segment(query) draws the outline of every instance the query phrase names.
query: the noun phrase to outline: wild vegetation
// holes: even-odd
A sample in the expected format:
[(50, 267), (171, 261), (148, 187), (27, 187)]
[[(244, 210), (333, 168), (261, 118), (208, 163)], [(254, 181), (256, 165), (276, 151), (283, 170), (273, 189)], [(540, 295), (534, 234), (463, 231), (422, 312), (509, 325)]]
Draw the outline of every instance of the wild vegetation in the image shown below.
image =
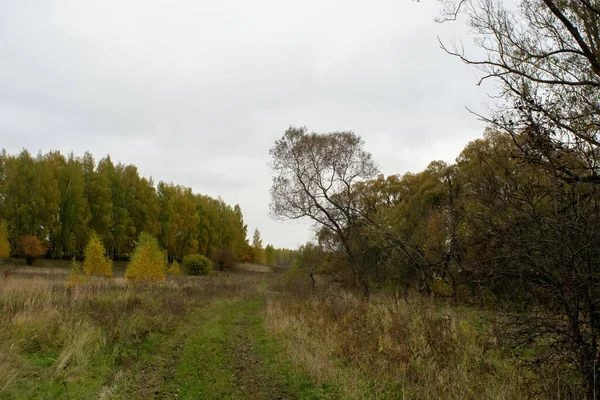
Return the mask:
[(122, 263), (115, 264), (114, 277), (90, 277), (75, 285), (64, 285), (69, 277), (66, 262), (44, 261), (37, 268), (13, 264), (0, 283), (0, 398), (105, 398), (199, 398), (332, 398), (336, 399), (389, 398), (473, 399), (576, 398), (583, 396), (575, 370), (538, 369), (518, 360), (502, 340), (490, 312), (470, 306), (453, 306), (447, 301), (413, 297), (408, 303), (384, 293), (373, 295), (368, 303), (360, 295), (328, 284), (318, 275), (316, 288), (300, 275), (229, 272), (201, 277), (182, 276), (147, 285), (134, 284), (123, 276), (126, 266)]
[[(578, 1), (571, 2), (522, 0), (514, 9), (500, 1), (488, 0), (481, 2), (446, 2), (442, 21), (466, 17), (484, 57), (474, 60), (459, 46), (442, 46), (449, 53), (484, 72), (480, 81), (495, 80), (501, 91), (488, 115), (479, 116), (489, 124), (482, 138), (468, 144), (453, 164), (435, 160), (422, 173), (382, 176), (360, 137), (352, 132), (311, 133), (305, 128), (290, 127), (271, 150), (273, 176), (271, 214), (282, 219), (311, 219), (317, 232), (315, 243), (304, 245), (298, 258), (297, 273), (309, 277), (314, 285), (314, 274), (320, 272), (331, 283), (359, 292), (366, 301), (383, 290), (407, 301), (416, 293), (427, 298), (448, 298), (455, 304), (472, 304), (494, 312), (501, 340), (536, 371), (551, 369), (562, 377), (569, 376), (567, 396), (595, 398), (600, 389), (600, 312), (600, 244), (599, 171), (598, 167), (600, 103), (600, 9), (596, 2)], [(555, 393), (565, 393), (564, 388), (556, 388)]]
[[(132, 285), (122, 277), (123, 271), (119, 269), (113, 278), (92, 277), (78, 285), (65, 285), (68, 275), (67, 268), (31, 267), (19, 266), (6, 270), (0, 286), (0, 398), (107, 398), (139, 388), (144, 383), (142, 373), (136, 370), (141, 357), (153, 352), (181, 325), (191, 310), (202, 309), (217, 299), (232, 301), (250, 298), (255, 295), (256, 285), (253, 277), (242, 276), (195, 279), (189, 277), (183, 280), (176, 279), (153, 285)], [(132, 398), (124, 394), (121, 398)]]
[[(271, 149), (271, 214), (279, 219), (308, 219), (314, 223), (315, 239), (294, 251), (265, 246), (257, 228), (250, 244), (240, 209), (182, 187), (139, 177), (136, 167), (113, 163), (108, 155), (97, 164), (89, 153), (80, 158), (53, 152), (33, 158), (25, 149), (17, 156), (0, 153), (0, 260), (11, 254), (25, 258), (29, 266), (38, 258), (84, 258), (83, 267), (74, 259), (70, 273), (25, 267), (5, 269), (0, 289), (0, 394), (13, 398), (110, 397), (152, 396), (294, 398), (596, 398), (600, 390), (600, 143), (600, 7), (593, 1), (521, 0), (514, 10), (495, 0), (447, 2), (443, 20), (466, 16), (484, 57), (473, 60), (458, 46), (442, 48), (484, 72), (481, 81), (494, 80), (500, 89), (497, 102), (482, 119), (489, 124), (482, 137), (467, 144), (454, 163), (433, 160), (422, 172), (383, 176), (360, 136), (350, 131), (319, 133), (291, 126)], [(112, 260), (130, 260), (124, 277), (112, 277)], [(244, 274), (229, 271), (239, 260), (268, 265), (248, 267)], [(270, 265), (293, 265), (283, 276), (275, 276)], [(169, 353), (152, 354), (162, 343)], [(188, 276), (182, 276), (177, 259)]]

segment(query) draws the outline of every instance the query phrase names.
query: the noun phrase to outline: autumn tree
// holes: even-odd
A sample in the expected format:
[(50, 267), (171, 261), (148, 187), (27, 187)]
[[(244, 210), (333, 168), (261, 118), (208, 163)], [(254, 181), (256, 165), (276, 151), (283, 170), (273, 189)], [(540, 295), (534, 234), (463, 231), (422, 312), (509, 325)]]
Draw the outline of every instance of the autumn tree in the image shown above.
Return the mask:
[(26, 235), (21, 237), (21, 247), (23, 254), (26, 258), (27, 265), (32, 265), (36, 258), (43, 256), (47, 252), (46, 244), (40, 239), (34, 236)]
[(264, 252), (265, 256), (265, 263), (270, 266), (275, 266), (276, 264), (276, 255), (275, 248), (271, 245), (267, 245), (265, 248)]
[(97, 235), (93, 234), (90, 239), (85, 249), (84, 254), (83, 270), (84, 270), (87, 276), (112, 276), (112, 262), (106, 255), (106, 251), (101, 241)]
[[(380, 249), (380, 276), (397, 286), (396, 290), (403, 289), (405, 299), (410, 288), (415, 287), (422, 293), (430, 294), (435, 292), (434, 283), (446, 280), (451, 287), (456, 287), (456, 278), (462, 259), (457, 233), (458, 225), (457, 211), (458, 207), (456, 198), (459, 186), (455, 181), (455, 168), (439, 160), (430, 163), (425, 170), (418, 173), (407, 173), (402, 176), (384, 178), (380, 177), (372, 181), (363, 183), (360, 188), (365, 193), (364, 200), (369, 214), (375, 222), (366, 233), (372, 246)], [(455, 294), (445, 291), (444, 295)]]
[(283, 248), (279, 248), (275, 249), (275, 261), (276, 265), (289, 266), (294, 262), (295, 258), (297, 255), (297, 251)]
[[(480, 116), (499, 131), (511, 136), (521, 136), (518, 149), (531, 163), (544, 164), (554, 174), (566, 181), (588, 181), (600, 183), (600, 177), (597, 172), (597, 158), (600, 111), (597, 104), (600, 100), (600, 53), (597, 48), (600, 41), (600, 6), (595, 1), (520, 0), (514, 9), (497, 0), (486, 0), (482, 2), (462, 1), (458, 3), (447, 2), (445, 15), (449, 20), (459, 13), (465, 13), (485, 57), (472, 57), (456, 45), (446, 50), (482, 71), (481, 81), (494, 80), (502, 90), (497, 106), (491, 109), (490, 114)], [(580, 156), (577, 163), (564, 164), (562, 155), (566, 152), (576, 152)]]
[(165, 252), (160, 247), (156, 238), (147, 233), (143, 232), (139, 236), (137, 244), (130, 262), (127, 267), (125, 277), (129, 280), (135, 282), (144, 282), (161, 281), (166, 279), (167, 259)]
[(96, 233), (107, 249), (109, 256), (112, 256), (111, 248), (113, 241), (112, 229), (113, 225), (112, 198), (110, 182), (107, 174), (102, 172), (105, 169), (96, 168), (96, 164), (92, 155), (86, 152), (82, 160), (82, 165), (84, 170), (85, 190), (85, 195), (90, 212), (89, 228)]
[(0, 260), (4, 260), (10, 256), (10, 249), (11, 251), (10, 244), (8, 238), (8, 232), (7, 225), (5, 221), (0, 221)]
[(96, 233), (111, 259), (127, 259), (131, 257), (140, 232), (147, 232), (157, 237), (161, 246), (168, 250), (170, 259), (182, 259), (185, 255), (199, 253), (210, 257), (214, 249), (226, 249), (237, 259), (243, 259), (248, 253), (247, 229), (239, 205), (230, 206), (222, 200), (194, 193), (190, 188), (161, 182), (157, 186), (152, 179), (140, 177), (136, 166), (113, 162), (109, 155), (97, 162), (89, 152), (80, 157), (70, 154), (66, 157), (57, 151), (33, 156), (25, 150), (16, 155), (10, 155), (3, 149), (0, 153), (0, 215), (5, 220), (12, 253), (17, 256), (24, 256), (21, 237), (33, 236), (43, 239), (48, 254), (54, 258), (82, 257), (92, 231)]
[(56, 232), (53, 238), (53, 244), (52, 255), (58, 258), (81, 256), (81, 251), (85, 245), (89, 233), (88, 226), (91, 216), (88, 203), (85, 194), (85, 179), (83, 167), (80, 160), (71, 153), (66, 161), (62, 162), (57, 178), (60, 196), (58, 219)]
[(273, 173), (270, 208), (272, 216), (281, 219), (307, 219), (313, 221), (317, 229), (325, 229), (336, 237), (345, 256), (348, 269), (352, 277), (355, 288), (360, 289), (367, 296), (369, 292), (368, 273), (364, 270), (362, 240), (359, 233), (366, 216), (360, 205), (359, 194), (353, 189), (358, 182), (371, 179), (377, 175), (378, 170), (370, 154), (363, 149), (364, 144), (361, 138), (352, 132), (308, 133), (307, 129), (290, 127), (271, 149), (271, 169)]
[[(23, 237), (37, 237), (42, 234), (38, 228), (41, 222), (38, 218), (41, 198), (36, 172), (40, 170), (36, 168), (35, 159), (24, 149), (17, 157), (7, 157), (4, 168), (3, 191), (3, 209), (4, 217), (9, 227), (16, 253), (21, 256), (26, 256), (23, 246)], [(27, 240), (28, 245), (34, 244), (32, 240)]]
[(600, 295), (596, 282), (600, 279), (600, 249), (598, 232), (600, 232), (599, 185), (592, 182), (579, 182), (567, 183), (549, 171), (540, 170), (540, 165), (526, 162), (519, 156), (519, 144), (499, 132), (490, 132), (485, 139), (470, 143), (459, 159), (459, 169), (471, 171), (464, 177), (469, 197), (468, 222), (463, 229), (467, 247), (465, 269), (489, 293), (493, 293), (497, 302), (506, 313), (503, 326), (505, 342), (519, 349), (535, 349), (536, 356), (529, 361), (538, 363), (577, 366), (587, 387), (594, 387), (593, 377), (597, 367), (599, 315), (595, 311)]
[(252, 260), (254, 263), (261, 264), (265, 264), (265, 252), (262, 246), (262, 241), (260, 231), (256, 228), (253, 235), (252, 248), (253, 255)]
[(198, 249), (198, 239), (197, 241), (200, 218), (198, 214), (194, 196), (191, 189), (162, 182), (158, 183), (158, 200), (160, 208), (159, 219), (161, 223), (161, 228), (160, 241), (167, 251), (170, 258), (182, 259), (187, 255), (197, 253)]

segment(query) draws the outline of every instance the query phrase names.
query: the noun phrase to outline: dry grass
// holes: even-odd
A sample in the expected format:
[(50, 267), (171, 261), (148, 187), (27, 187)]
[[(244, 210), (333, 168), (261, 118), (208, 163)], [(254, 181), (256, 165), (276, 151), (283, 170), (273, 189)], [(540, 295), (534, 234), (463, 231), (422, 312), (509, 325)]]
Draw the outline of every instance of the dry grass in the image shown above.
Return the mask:
[(309, 373), (318, 384), (331, 385), (338, 388), (340, 398), (357, 399), (367, 398), (446, 399), (484, 399), (577, 398), (581, 393), (571, 387), (566, 390), (556, 376), (546, 377), (522, 365), (503, 349), (493, 331), (483, 318), (481, 311), (465, 308), (457, 309), (427, 301), (418, 301), (397, 303), (384, 295), (367, 302), (350, 294), (332, 289), (311, 294), (280, 290), (276, 292), (270, 295), (267, 303), (265, 323), (268, 331), (280, 339), (294, 363)]
[(266, 273), (271, 273), (273, 272), (273, 268), (269, 266), (257, 264), (245, 263), (237, 263), (233, 269), (239, 271), (257, 272)]
[(150, 335), (164, 334), (173, 330), (190, 309), (217, 299), (250, 296), (256, 293), (256, 278), (249, 276), (223, 276), (175, 278), (163, 283), (146, 286), (131, 285), (123, 278), (93, 278), (83, 286), (67, 288), (68, 270), (63, 268), (17, 267), (0, 274), (0, 398), (93, 398), (115, 373), (133, 363), (141, 346)]
[[(504, 349), (481, 310), (470, 308), (454, 308), (419, 299), (398, 303), (385, 296), (375, 297), (368, 302), (337, 289), (318, 290), (313, 293), (307, 288), (274, 286), (266, 294), (265, 324), (268, 332), (277, 338), (294, 364), (312, 377), (313, 382), (324, 387), (334, 398), (478, 399), (567, 398), (584, 398), (578, 388), (569, 383), (569, 371), (534, 371), (519, 362)], [(0, 270), (0, 398), (95, 398), (124, 382), (119, 376), (135, 365), (141, 352), (155, 349), (157, 335), (166, 337), (183, 322), (188, 311), (216, 300), (253, 298), (262, 290), (265, 279), (287, 278), (277, 274), (259, 274), (241, 271), (203, 277), (183, 277), (148, 286), (133, 286), (123, 278), (93, 278), (84, 285), (70, 288), (65, 287), (69, 272), (68, 268), (52, 268), (18, 266)]]

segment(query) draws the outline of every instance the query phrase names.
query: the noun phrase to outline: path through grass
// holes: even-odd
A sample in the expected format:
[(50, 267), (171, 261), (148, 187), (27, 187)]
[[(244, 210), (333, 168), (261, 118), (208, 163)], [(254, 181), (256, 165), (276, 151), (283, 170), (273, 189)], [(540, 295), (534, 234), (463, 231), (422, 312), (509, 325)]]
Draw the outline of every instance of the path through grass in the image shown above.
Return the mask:
[(123, 385), (112, 398), (125, 398), (234, 399), (306, 399), (327, 398), (326, 393), (312, 385), (307, 377), (295, 370), (282, 354), (278, 344), (264, 332), (263, 303), (259, 298), (248, 300), (217, 302), (206, 308), (202, 308), (192, 312), (183, 326), (161, 343), (149, 343), (138, 367), (131, 370), (123, 380), (130, 383)]

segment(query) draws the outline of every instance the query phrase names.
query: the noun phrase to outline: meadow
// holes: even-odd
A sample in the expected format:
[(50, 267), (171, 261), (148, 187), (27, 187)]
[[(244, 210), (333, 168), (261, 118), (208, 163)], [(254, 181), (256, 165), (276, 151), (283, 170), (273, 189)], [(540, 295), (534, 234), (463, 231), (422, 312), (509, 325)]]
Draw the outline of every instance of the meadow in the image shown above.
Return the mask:
[(65, 264), (41, 260), (34, 268), (12, 263), (3, 264), (0, 279), (0, 399), (38, 399), (217, 398), (448, 399), (479, 399), (576, 398), (582, 395), (570, 379), (567, 371), (545, 371), (533, 368), (502, 346), (485, 311), (471, 307), (454, 307), (445, 302), (414, 298), (404, 303), (384, 294), (375, 295), (368, 301), (335, 287), (320, 285), (315, 289), (288, 280), (286, 274), (230, 271), (203, 277), (181, 276), (150, 285), (132, 285), (121, 276), (124, 265), (115, 265), (115, 278), (92, 278), (83, 286), (67, 287), (68, 271)]

